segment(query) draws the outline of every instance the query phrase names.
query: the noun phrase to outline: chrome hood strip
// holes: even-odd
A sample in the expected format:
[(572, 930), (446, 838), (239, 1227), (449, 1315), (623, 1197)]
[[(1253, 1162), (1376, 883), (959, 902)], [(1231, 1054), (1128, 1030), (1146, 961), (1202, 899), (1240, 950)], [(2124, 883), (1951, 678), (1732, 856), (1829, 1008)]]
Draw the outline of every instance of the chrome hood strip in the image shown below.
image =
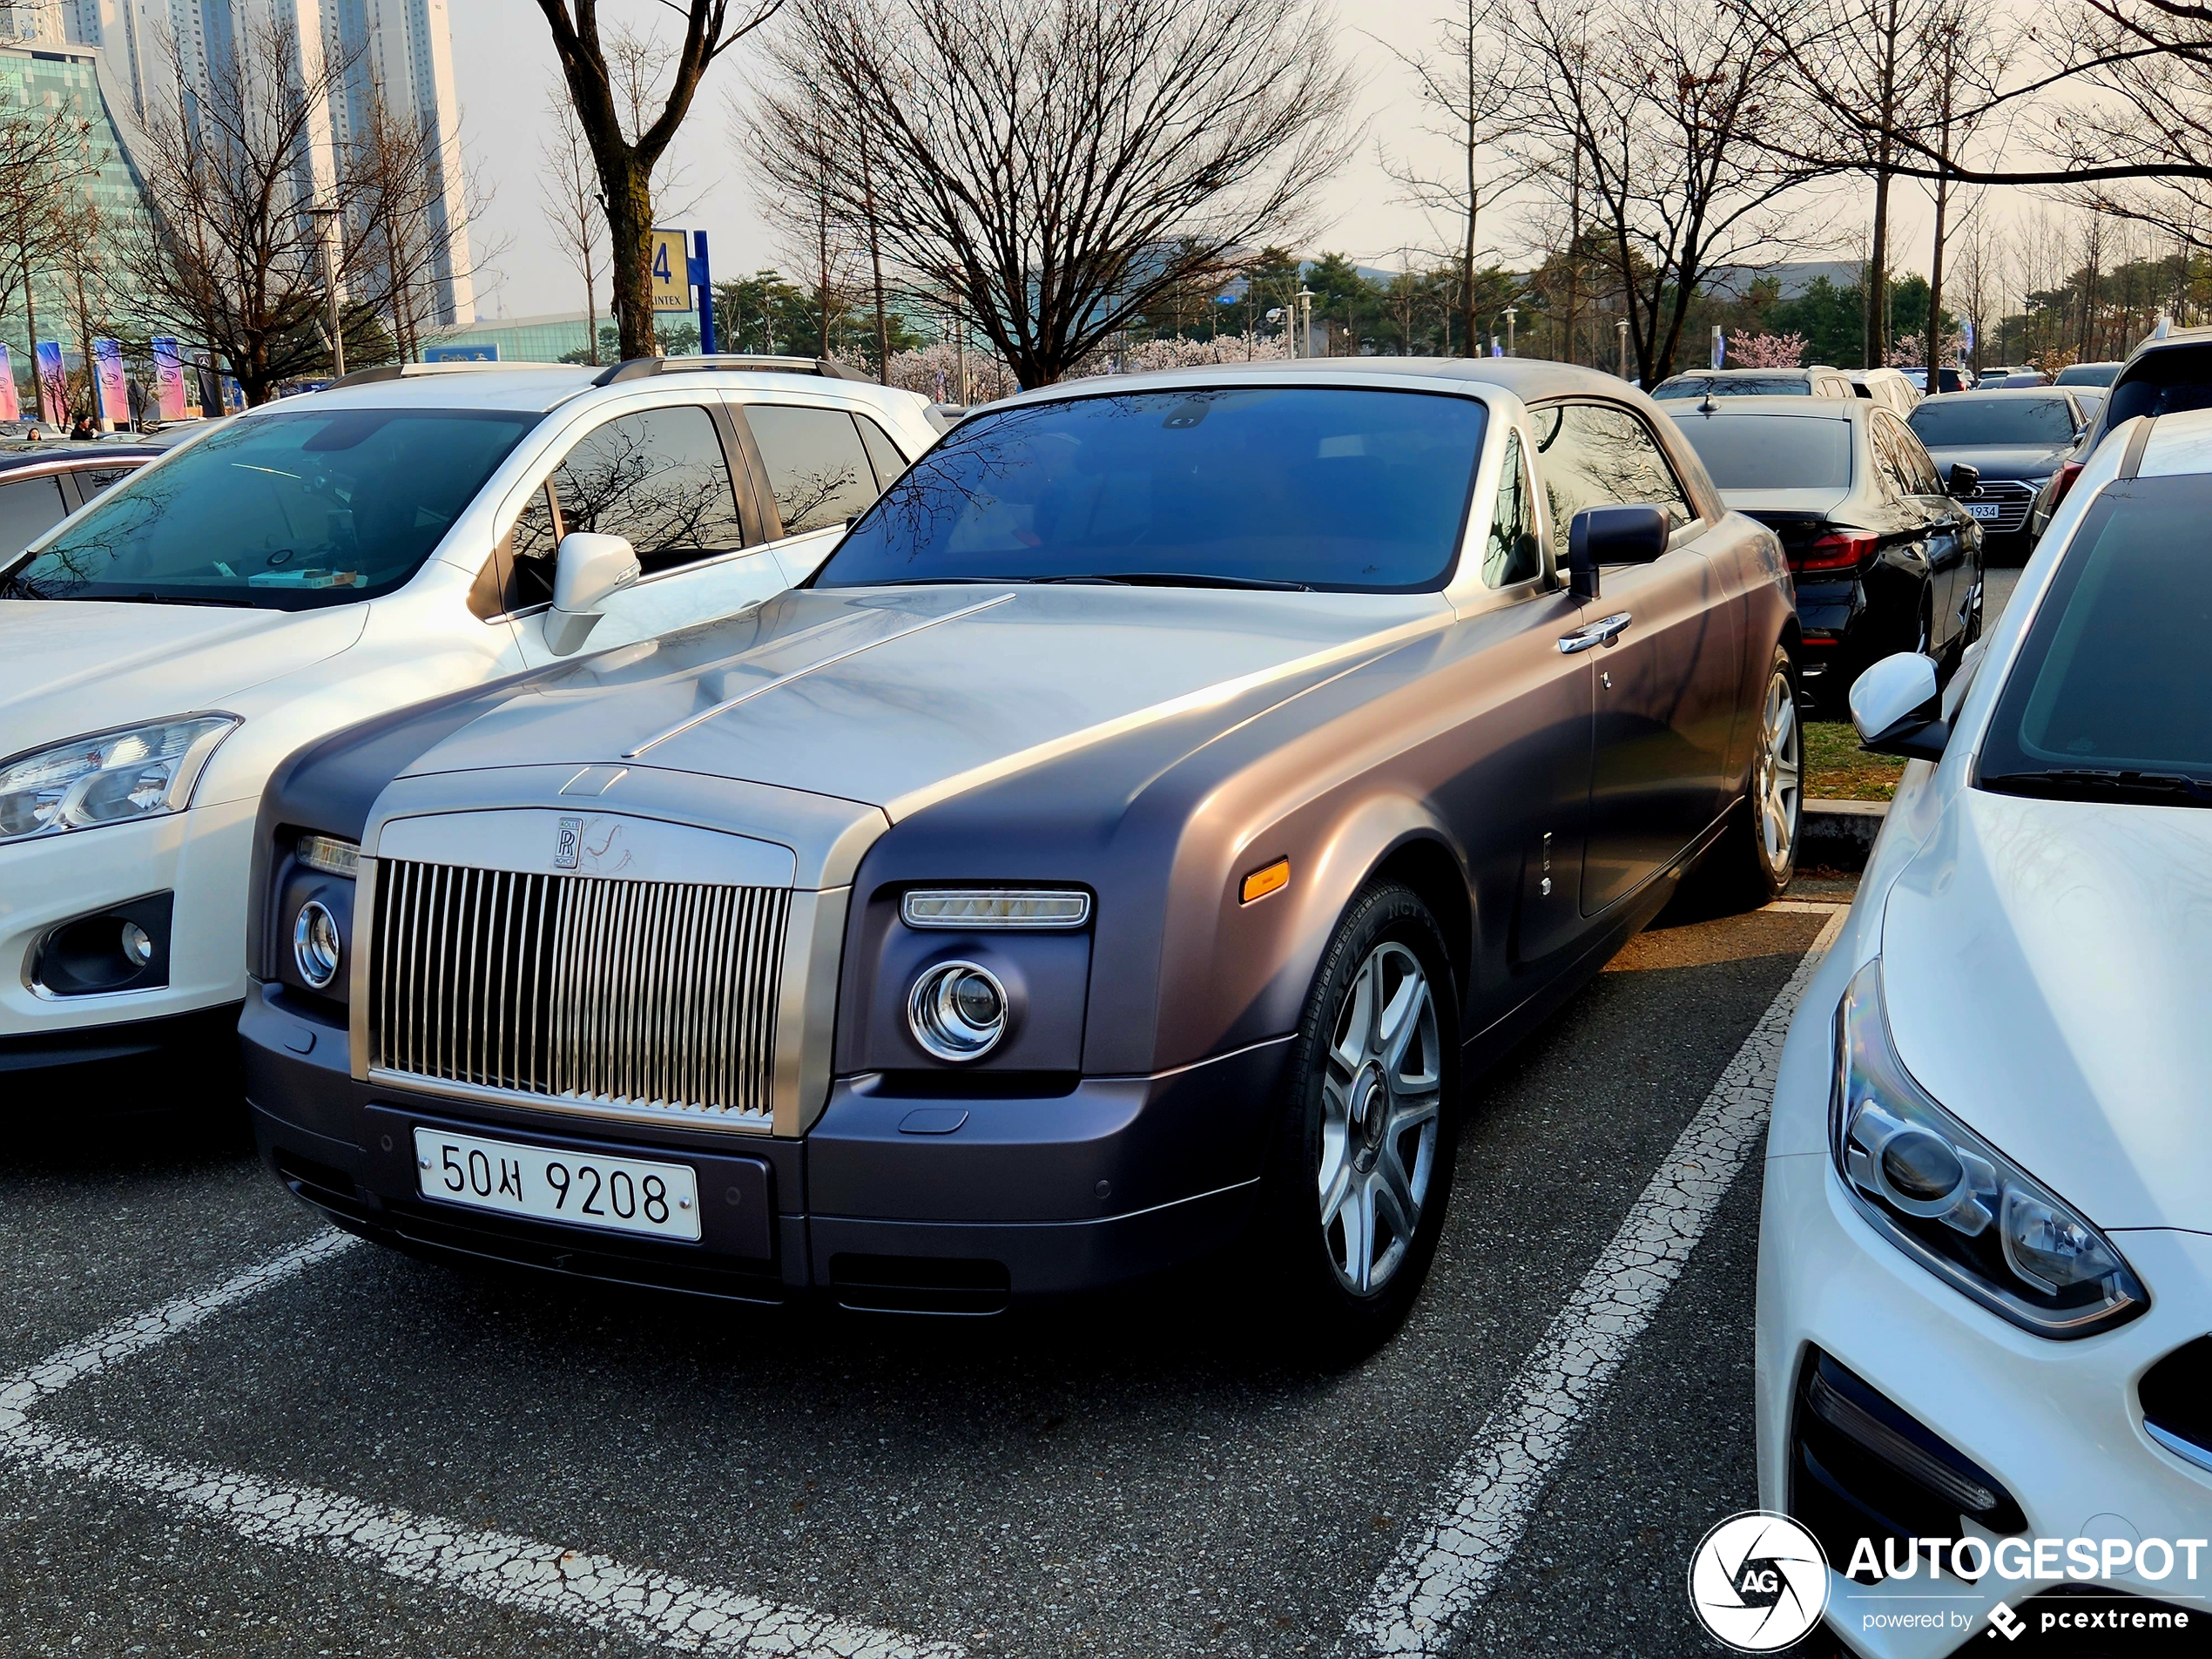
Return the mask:
[(867, 651), (936, 626), (973, 616), (1011, 601), (1015, 596), (1008, 591), (981, 604), (952, 611), (830, 656), (761, 685), (694, 715), (647, 739), (624, 753), (624, 759), (637, 760), (656, 746), (719, 716), (752, 699)]

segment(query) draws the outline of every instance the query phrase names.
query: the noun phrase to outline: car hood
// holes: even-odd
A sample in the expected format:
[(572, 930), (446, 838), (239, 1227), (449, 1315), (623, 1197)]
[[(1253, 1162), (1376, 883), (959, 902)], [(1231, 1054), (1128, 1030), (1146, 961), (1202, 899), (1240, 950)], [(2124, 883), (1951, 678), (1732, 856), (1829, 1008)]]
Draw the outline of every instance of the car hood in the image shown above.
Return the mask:
[(1963, 463), (1976, 468), (1982, 480), (2040, 480), (2052, 473), (2072, 448), (2072, 440), (2061, 444), (2027, 446), (1963, 446), (1931, 448), (1929, 452), (1941, 475), (1952, 464)]
[(779, 786), (876, 805), (894, 820), (956, 792), (1163, 718), (1230, 705), (1279, 684), (1284, 695), (1453, 615), (1440, 594), (1377, 596), (1075, 586), (975, 585), (787, 592), (744, 616), (620, 649), (514, 684), (476, 718), (423, 752), (405, 775), (540, 764), (631, 762)]
[(36, 600), (0, 602), (0, 752), (10, 753), (134, 722), (226, 707), (239, 692), (343, 651), (361, 636), (368, 607), (359, 604), (310, 612), (174, 604)]
[(2212, 810), (2039, 800), (1966, 789), (1887, 897), (1881, 936), (1885, 1001), (1900, 1059), (1936, 1099), (2104, 1228), (2178, 1227), (2212, 1231), (2212, 1123), (2204, 1081), (2212, 1075), (2212, 1022), (2203, 1018), (2204, 988), (2212, 982)]

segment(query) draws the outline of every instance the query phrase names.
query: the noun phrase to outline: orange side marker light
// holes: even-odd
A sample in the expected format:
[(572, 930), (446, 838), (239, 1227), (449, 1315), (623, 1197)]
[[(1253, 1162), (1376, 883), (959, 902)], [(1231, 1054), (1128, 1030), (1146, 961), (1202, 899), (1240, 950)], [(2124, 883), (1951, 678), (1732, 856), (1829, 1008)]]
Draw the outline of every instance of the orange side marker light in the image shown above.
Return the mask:
[(1249, 904), (1284, 888), (1290, 881), (1291, 867), (1288, 858), (1283, 858), (1251, 873), (1243, 879), (1240, 893), (1240, 903)]

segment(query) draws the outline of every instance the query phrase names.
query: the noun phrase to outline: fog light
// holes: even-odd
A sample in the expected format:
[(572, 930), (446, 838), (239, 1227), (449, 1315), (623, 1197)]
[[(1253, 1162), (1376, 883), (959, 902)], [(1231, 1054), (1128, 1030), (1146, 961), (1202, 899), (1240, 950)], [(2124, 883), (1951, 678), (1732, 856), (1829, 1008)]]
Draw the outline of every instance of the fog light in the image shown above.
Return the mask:
[(132, 963), (141, 968), (150, 963), (154, 954), (153, 941), (145, 928), (134, 921), (125, 921), (121, 926), (119, 943), (123, 954)]
[(988, 969), (967, 961), (936, 963), (917, 977), (909, 994), (908, 1021), (916, 1041), (931, 1055), (951, 1062), (978, 1059), (995, 1046), (1005, 1034), (1008, 1001), (1002, 985)]
[(341, 935), (334, 916), (321, 901), (312, 900), (301, 907), (295, 924), (293, 945), (295, 961), (305, 981), (317, 991), (327, 988), (337, 975), (341, 951)]

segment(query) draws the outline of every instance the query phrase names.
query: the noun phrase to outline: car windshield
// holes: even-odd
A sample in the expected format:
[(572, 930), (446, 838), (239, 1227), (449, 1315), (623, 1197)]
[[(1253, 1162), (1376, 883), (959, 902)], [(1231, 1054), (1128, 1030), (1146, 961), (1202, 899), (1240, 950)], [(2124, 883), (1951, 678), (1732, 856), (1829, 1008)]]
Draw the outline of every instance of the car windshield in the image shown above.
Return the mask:
[(2054, 384), (2072, 387), (2075, 386), (2104, 387), (2109, 386), (2122, 366), (2115, 361), (2072, 365), (2061, 369), (2055, 378)]
[(1921, 402), (1912, 412), (1908, 423), (1929, 448), (1952, 447), (2060, 446), (2070, 442), (2074, 435), (2074, 417), (2067, 400), (2060, 395), (2045, 397), (1989, 396), (1958, 394)]
[(1656, 399), (1701, 397), (1709, 393), (1716, 397), (1737, 395), (1811, 395), (1810, 379), (1803, 374), (1757, 376), (1687, 375), (1673, 377), (1661, 384), (1652, 395)]
[(1485, 430), (1485, 406), (1470, 397), (1322, 387), (1132, 392), (1065, 399), (971, 416), (923, 456), (859, 522), (819, 571), (815, 584), (830, 588), (917, 582), (1109, 580), (1161, 585), (1295, 587), (1352, 591), (1402, 591), (1440, 588), (1453, 568)]
[(2094, 503), (2052, 580), (2000, 698), (1979, 764), (1980, 786), (2013, 792), (2212, 806), (2212, 700), (2202, 667), (2203, 641), (2212, 631), (2212, 562), (2203, 556), (2202, 527), (2212, 516), (2212, 478), (2200, 475), (2136, 480), (2111, 487)]
[(1723, 490), (1768, 490), (1787, 489), (1847, 489), (1851, 482), (1851, 422), (1845, 420), (1760, 415), (1690, 415), (1679, 417), (1676, 424), (1702, 458), (1715, 486)]
[(293, 610), (354, 602), (396, 589), (411, 577), (539, 415), (462, 410), (300, 410), (245, 418), (111, 490), (0, 578), (0, 597), (211, 604)]

